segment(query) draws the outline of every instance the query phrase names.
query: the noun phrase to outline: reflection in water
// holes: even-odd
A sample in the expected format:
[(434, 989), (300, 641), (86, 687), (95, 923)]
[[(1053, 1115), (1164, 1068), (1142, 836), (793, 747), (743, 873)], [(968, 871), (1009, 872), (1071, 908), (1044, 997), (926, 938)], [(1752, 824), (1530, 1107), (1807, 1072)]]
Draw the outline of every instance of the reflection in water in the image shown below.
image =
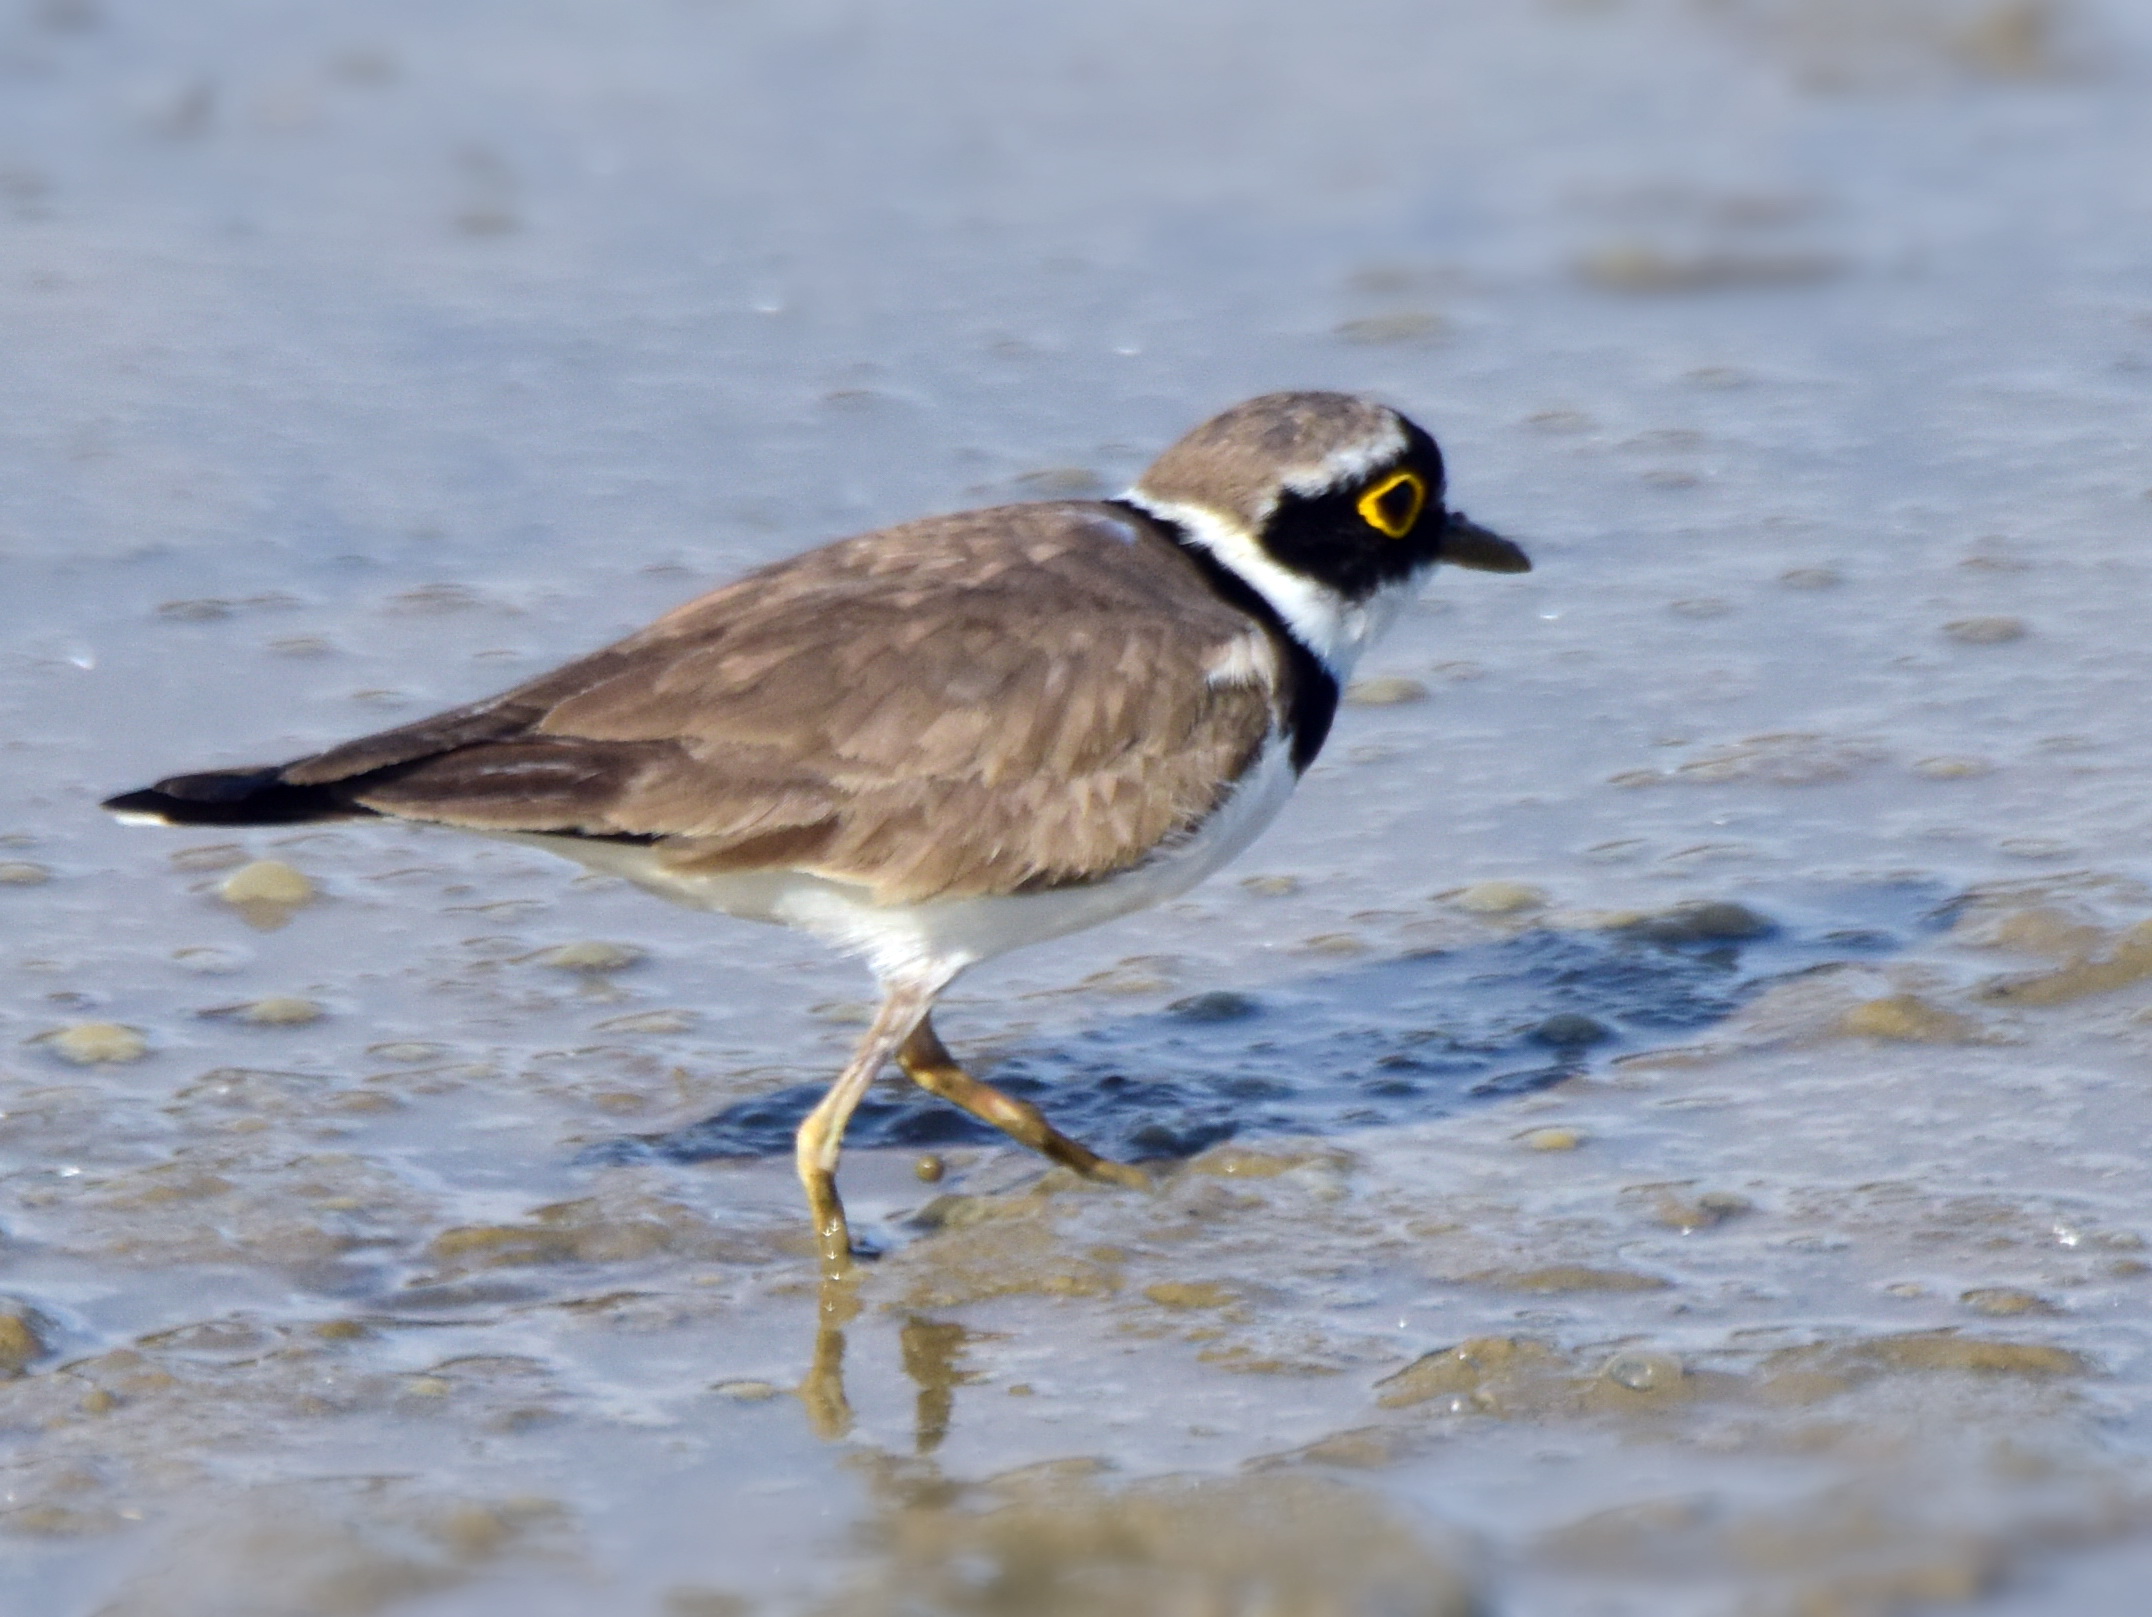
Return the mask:
[(954, 1405), (954, 1388), (973, 1379), (960, 1366), (965, 1347), (977, 1335), (959, 1324), (911, 1316), (899, 1333), (904, 1371), (918, 1386), (915, 1410), (915, 1452), (921, 1456), (933, 1453), (947, 1436)]
[(845, 1326), (856, 1318), (861, 1308), (856, 1271), (837, 1278), (823, 1278), (819, 1287), (814, 1341), (808, 1373), (797, 1390), (815, 1435), (826, 1441), (839, 1441), (850, 1434), (854, 1416), (844, 1387), (843, 1364), (846, 1351)]
[[(962, 1367), (966, 1348), (983, 1335), (959, 1324), (910, 1315), (898, 1330), (903, 1371), (915, 1383), (914, 1453), (923, 1456), (935, 1453), (949, 1434), (956, 1388), (977, 1379)], [(850, 1435), (855, 1419), (843, 1380), (848, 1327), (861, 1312), (857, 1267), (849, 1275), (820, 1282), (815, 1331), (808, 1371), (796, 1391), (806, 1411), (811, 1431), (823, 1441), (839, 1442)]]

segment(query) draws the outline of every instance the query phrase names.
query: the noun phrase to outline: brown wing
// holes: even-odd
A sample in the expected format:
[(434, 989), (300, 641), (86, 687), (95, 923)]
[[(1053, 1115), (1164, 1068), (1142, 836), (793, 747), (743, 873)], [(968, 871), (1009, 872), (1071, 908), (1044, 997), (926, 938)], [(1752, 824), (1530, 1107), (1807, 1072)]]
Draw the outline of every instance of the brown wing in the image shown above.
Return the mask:
[(1176, 549), (1146, 524), (1109, 506), (1059, 502), (968, 513), (880, 531), (813, 551), (689, 603), (625, 640), (493, 699), (338, 747), (283, 771), (292, 785), (341, 783), (351, 800), (378, 812), (475, 828), (656, 837), (669, 864), (708, 871), (797, 868), (870, 885), (884, 902), (1005, 892), (1082, 880), (1127, 867), (1210, 813), (1271, 732), (1277, 663), (1253, 621), (1218, 598)]

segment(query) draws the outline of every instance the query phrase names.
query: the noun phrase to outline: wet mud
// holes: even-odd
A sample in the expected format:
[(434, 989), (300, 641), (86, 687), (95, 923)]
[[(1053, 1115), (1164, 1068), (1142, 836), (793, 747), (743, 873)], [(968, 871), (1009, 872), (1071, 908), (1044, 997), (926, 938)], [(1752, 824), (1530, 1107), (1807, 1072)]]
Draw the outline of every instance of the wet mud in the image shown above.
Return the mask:
[[(0, 311), (12, 335), (0, 412), (0, 1528), (6, 1608), (90, 1617), (516, 1617), (1259, 1612), (1303, 1617), (1873, 1617), (1929, 1611), (2135, 1613), (2152, 1570), (2152, 1104), (2152, 729), (2143, 722), (2152, 308), (2144, 289), (2152, 34), (2132, 6), (1961, 0), (1106, 6), (1052, 12), (661, 1), (588, 9), (385, 2), (356, 12), (51, 0), (0, 20)], [(94, 803), (169, 770), (268, 761), (507, 686), (745, 568), (845, 532), (967, 504), (1115, 490), (1192, 420), (1267, 387), (1378, 392), (1442, 437), (1456, 504), (1532, 549), (1529, 578), (1439, 577), (1351, 688), (1329, 747), (1267, 838), (1185, 900), (966, 977), (941, 1018), (951, 1049), (1082, 1140), (1149, 1168), (1149, 1192), (1086, 1184), (891, 1080), (864, 1107), (842, 1175), (875, 1256), (825, 1284), (802, 1217), (788, 1134), (870, 1015), (863, 975), (804, 940), (677, 910), (524, 849), (381, 825), (189, 836), (109, 825)]]

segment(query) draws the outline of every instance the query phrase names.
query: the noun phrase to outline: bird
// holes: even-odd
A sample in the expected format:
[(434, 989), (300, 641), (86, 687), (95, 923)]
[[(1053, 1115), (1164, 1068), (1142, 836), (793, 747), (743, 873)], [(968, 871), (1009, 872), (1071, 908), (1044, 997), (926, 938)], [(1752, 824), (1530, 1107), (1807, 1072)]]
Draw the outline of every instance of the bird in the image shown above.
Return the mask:
[(1290, 390), (1244, 401), (1188, 431), (1116, 498), (1037, 501), (935, 516), (838, 540), (764, 567), (676, 608), (628, 637), (493, 696), (277, 765), (179, 774), (101, 805), (128, 822), (221, 827), (361, 819), (402, 820), (534, 845), (682, 904), (802, 930), (865, 962), (881, 991), (877, 1011), (847, 1064), (797, 1130), (794, 1154), (825, 1279), (846, 1275), (855, 1249), (835, 1180), (847, 1120), (889, 1060), (922, 1087), (1085, 1177), (1136, 1188), (1151, 1182), (1141, 1167), (1104, 1158), (1054, 1128), (1037, 1108), (968, 1074), (934, 1031), (934, 1002), (969, 966), (1176, 898), (1239, 853), (1276, 815), (1322, 748), (1353, 667), (1438, 565), (1520, 574), (1532, 565), (1520, 547), (1447, 507), (1444, 458), (1428, 432), (1390, 405), (1343, 392)]

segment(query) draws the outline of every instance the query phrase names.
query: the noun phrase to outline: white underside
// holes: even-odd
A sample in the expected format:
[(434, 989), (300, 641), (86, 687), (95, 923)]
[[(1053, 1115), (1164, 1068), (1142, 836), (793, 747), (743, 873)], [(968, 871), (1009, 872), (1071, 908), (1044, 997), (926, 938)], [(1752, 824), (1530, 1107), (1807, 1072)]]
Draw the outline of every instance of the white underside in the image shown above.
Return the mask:
[(866, 887), (797, 870), (697, 876), (668, 870), (651, 847), (541, 834), (503, 833), (505, 839), (543, 848), (683, 905), (797, 928), (865, 960), (884, 984), (947, 982), (968, 966), (1019, 948), (1075, 932), (1179, 896), (1239, 854), (1275, 818), (1297, 783), (1285, 739), (1275, 735), (1221, 806), (1188, 835), (1163, 845), (1139, 865), (1098, 883), (1030, 893), (933, 901), (905, 906), (877, 905)]

